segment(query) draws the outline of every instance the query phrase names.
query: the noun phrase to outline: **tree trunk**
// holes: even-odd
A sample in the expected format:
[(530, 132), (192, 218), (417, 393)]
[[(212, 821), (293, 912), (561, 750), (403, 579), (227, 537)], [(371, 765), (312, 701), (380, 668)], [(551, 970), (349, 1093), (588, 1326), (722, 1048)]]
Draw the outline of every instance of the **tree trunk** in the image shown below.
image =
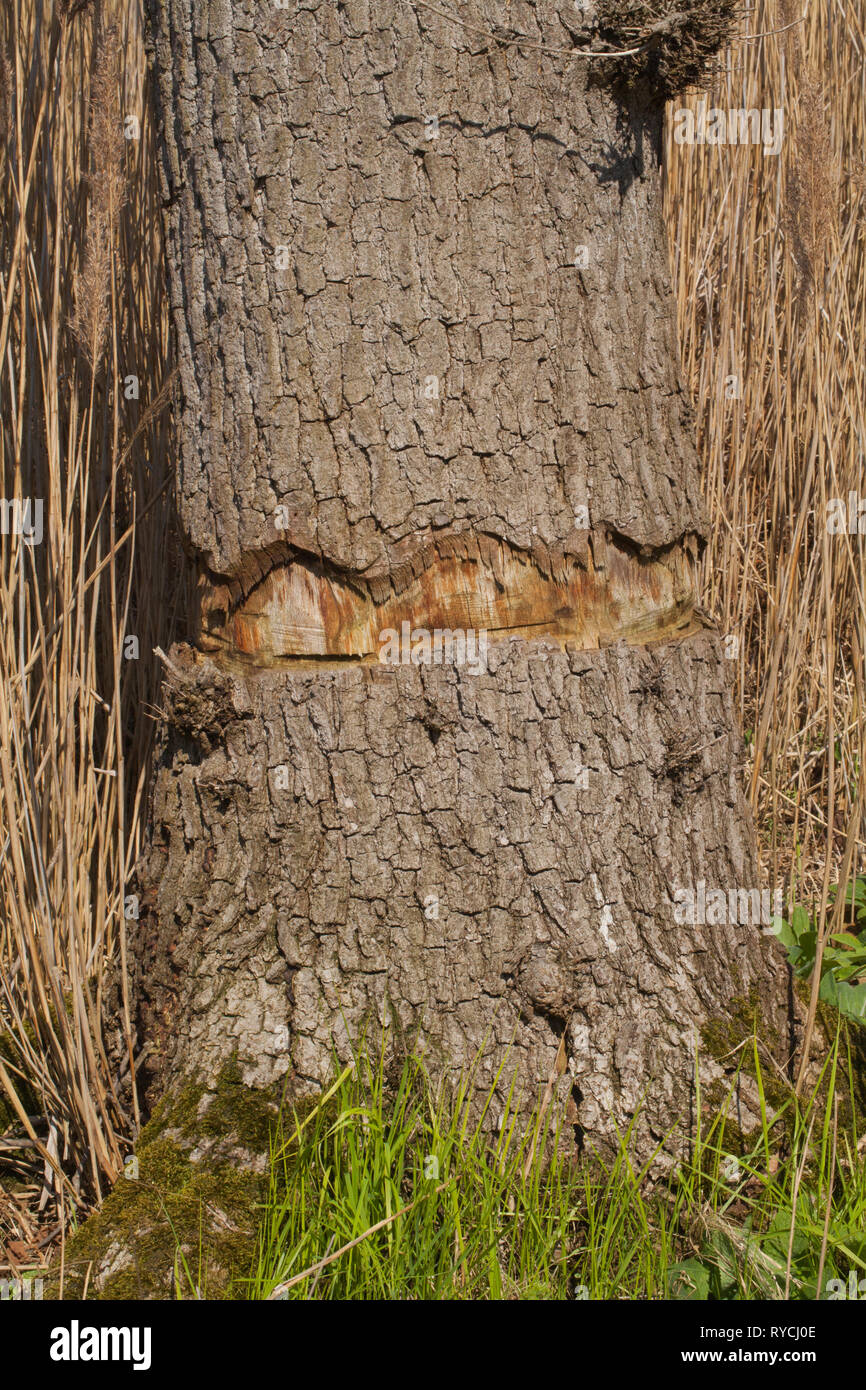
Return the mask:
[[(740, 776), (741, 747), (719, 637), (696, 607), (695, 572), (705, 526), (688, 408), (680, 385), (660, 193), (660, 135), (667, 76), (719, 41), (717, 4), (652, 30), (669, 6), (636, 4), (617, 32), (607, 4), (579, 11), (570, 2), (291, 0), (150, 0), (170, 283), (180, 382), (177, 465), (179, 522), (200, 576), (193, 640), (171, 654), (136, 946), (135, 995), (150, 1099), (192, 1081), (211, 1088), (232, 1065), (247, 1086), (315, 1093), (366, 1028), (417, 1037), (438, 1070), (466, 1067), (480, 1051), (479, 1088), (516, 1070), (527, 1108), (556, 1074), (578, 1139), (608, 1143), (640, 1113), (635, 1142), (644, 1153), (692, 1106), (696, 1046), (709, 1028), (756, 1003), (770, 1026), (783, 1024), (784, 981), (747, 892), (761, 887)], [(708, 921), (684, 921), (683, 895), (704, 883)], [(625, 61), (573, 56), (590, 45), (642, 51)]]

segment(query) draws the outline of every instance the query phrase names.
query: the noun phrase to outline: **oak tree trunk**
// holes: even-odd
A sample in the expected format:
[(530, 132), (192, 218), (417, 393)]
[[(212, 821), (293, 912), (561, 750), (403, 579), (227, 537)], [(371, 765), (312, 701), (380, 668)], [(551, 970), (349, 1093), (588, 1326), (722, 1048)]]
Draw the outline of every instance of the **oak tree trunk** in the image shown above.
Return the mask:
[[(719, 42), (718, 5), (691, 5), (693, 29), (666, 4), (576, 6), (569, 0), (339, 0), (149, 0), (161, 141), (167, 255), (179, 375), (177, 489), (180, 526), (200, 579), (191, 641), (171, 652), (135, 952), (134, 998), (151, 1099), (189, 1079), (211, 1086), (229, 1064), (253, 1088), (288, 1079), (294, 1094), (315, 1093), (365, 1029), (416, 1039), (438, 1071), (467, 1067), (480, 1051), (477, 1086), (486, 1087), (506, 1054), (528, 1108), (554, 1076), (579, 1140), (606, 1143), (640, 1111), (636, 1142), (645, 1151), (690, 1111), (700, 1034), (749, 1002), (780, 1024), (785, 984), (747, 892), (761, 887), (741, 777), (741, 747), (720, 638), (698, 608), (694, 576), (706, 529), (689, 413), (679, 377), (660, 188), (661, 121), (671, 74)], [(682, 897), (701, 885), (715, 907), (683, 922)], [(623, 60), (574, 56), (588, 47), (641, 51)]]

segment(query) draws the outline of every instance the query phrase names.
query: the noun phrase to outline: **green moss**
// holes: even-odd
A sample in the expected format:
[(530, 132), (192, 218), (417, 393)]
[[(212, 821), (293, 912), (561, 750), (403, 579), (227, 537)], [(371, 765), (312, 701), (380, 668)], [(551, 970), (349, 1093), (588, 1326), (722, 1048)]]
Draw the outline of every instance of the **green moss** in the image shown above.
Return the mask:
[(160, 1103), (142, 1135), (143, 1140), (150, 1131), (172, 1130), (183, 1140), (222, 1139), (230, 1135), (232, 1143), (253, 1153), (266, 1153), (282, 1097), (280, 1085), (265, 1091), (252, 1089), (244, 1084), (238, 1064), (235, 1060), (224, 1069), (214, 1090), (192, 1083), (182, 1088), (178, 1094)]
[[(160, 1298), (195, 1297), (196, 1286), (205, 1298), (232, 1297), (238, 1281), (248, 1276), (256, 1242), (256, 1205), (264, 1195), (260, 1178), (226, 1164), (206, 1169), (190, 1162), (185, 1152), (167, 1140), (156, 1140), (139, 1154), (139, 1179), (120, 1178), (100, 1210), (86, 1222), (68, 1245), (65, 1296), (80, 1296), (88, 1266), (107, 1271), (100, 1287), (90, 1292), (103, 1300)], [(115, 1254), (119, 1267), (111, 1271)]]
[(757, 1004), (754, 996), (746, 997), (740, 995), (732, 999), (728, 1013), (704, 1024), (701, 1030), (701, 1038), (705, 1051), (717, 1061), (730, 1064), (732, 1051), (754, 1032)]
[[(787, 1053), (782, 1038), (767, 1036), (766, 1022), (761, 1015), (757, 993), (753, 991), (747, 996), (739, 996), (732, 1001), (729, 1015), (706, 1023), (700, 1032), (705, 1052), (728, 1069), (741, 1064), (743, 1073), (753, 1078), (757, 1075), (753, 1047), (740, 1045), (752, 1036), (757, 1026), (758, 1036), (779, 1058)], [(840, 1132), (855, 1125), (859, 1134), (866, 1128), (866, 1031), (842, 1021), (840, 1057), (834, 1090), (840, 1101), (839, 1114)], [(823, 1003), (818, 1005), (816, 1030), (812, 1046), (812, 1058), (820, 1064), (836, 1034), (838, 1016), (835, 1010)], [(762, 1063), (761, 1082), (770, 1116), (790, 1099), (793, 1089), (769, 1066)], [(707, 1101), (712, 1120), (724, 1108), (728, 1083), (719, 1079), (707, 1088)], [(808, 1008), (810, 993), (809, 980), (794, 979), (794, 989), (804, 1009)], [(795, 1108), (789, 1107), (780, 1125), (780, 1137), (792, 1134), (795, 1124)], [(830, 1084), (829, 1068), (819, 1086), (819, 1097), (825, 1097)], [(748, 1136), (740, 1135), (741, 1149), (731, 1151), (745, 1153), (754, 1141)], [(726, 1120), (726, 1135), (732, 1136), (736, 1127)], [(851, 1058), (850, 1071), (847, 1060), (849, 1047)]]
[[(746, 995), (737, 995), (731, 1001), (728, 1013), (704, 1024), (700, 1032), (704, 1052), (730, 1071), (740, 1066), (743, 1073), (753, 1078), (757, 1076), (753, 1047), (741, 1045), (756, 1034), (769, 1046), (772, 1052), (781, 1054), (779, 1038), (767, 1037), (766, 1021), (761, 1017), (759, 998), (756, 991), (752, 990)], [(779, 1109), (790, 1096), (789, 1087), (769, 1066), (761, 1065), (761, 1082), (769, 1112)], [(708, 1100), (712, 1110), (719, 1111), (724, 1104), (727, 1093), (726, 1083), (719, 1079), (708, 1088)]]
[[(63, 1298), (81, 1297), (90, 1269), (88, 1296), (101, 1299), (194, 1298), (196, 1286), (205, 1298), (243, 1297), (243, 1280), (249, 1275), (256, 1248), (259, 1208), (267, 1189), (267, 1165), (262, 1162), (279, 1115), (280, 1086), (262, 1092), (243, 1085), (236, 1064), (225, 1069), (213, 1089), (191, 1083), (159, 1103), (135, 1146), (137, 1167), (126, 1165), (132, 1176), (119, 1178), (98, 1212), (88, 1218), (67, 1244)], [(59, 1295), (59, 1280), (55, 1275), (46, 1286), (46, 1297)]]

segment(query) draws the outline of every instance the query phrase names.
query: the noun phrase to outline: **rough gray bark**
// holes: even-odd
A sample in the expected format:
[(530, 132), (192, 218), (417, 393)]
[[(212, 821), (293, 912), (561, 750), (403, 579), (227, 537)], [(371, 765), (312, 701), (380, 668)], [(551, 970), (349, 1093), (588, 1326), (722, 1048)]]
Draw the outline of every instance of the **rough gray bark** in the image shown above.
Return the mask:
[[(714, 637), (650, 649), (616, 647), (594, 654), (516, 640), (492, 648), (488, 674), (476, 678), (454, 668), (349, 668), (249, 677), (219, 671), (208, 658), (188, 656), (167, 687), (168, 751), (156, 783), (157, 837), (147, 869), (158, 886), (142, 979), (161, 1012), (149, 1019), (148, 1035), (161, 1042), (168, 1075), (216, 1076), (236, 1050), (248, 1082), (262, 1087), (287, 1071), (289, 1047), (297, 1089), (315, 1088), (328, 1077), (334, 1045), (344, 1060), (365, 1023), (391, 1019), (420, 1036), (432, 1059), (459, 1067), (488, 1039), (478, 1084), (484, 1086), (508, 1046), (532, 1104), (552, 1072), (564, 1030), (576, 1123), (597, 1139), (628, 1123), (645, 1093), (647, 1133), (657, 1136), (679, 1109), (687, 1113), (700, 1024), (724, 1015), (733, 996), (770, 995), (774, 981), (755, 928), (675, 925), (673, 890), (690, 884), (753, 886), (756, 881), (750, 829), (740, 790), (732, 709)], [(575, 753), (587, 772), (575, 779)]]
[[(289, 508), (292, 543), (362, 572), (404, 537), (463, 522), (524, 548), (568, 542), (579, 506), (588, 506), (592, 523), (654, 548), (701, 528), (700, 502), (678, 380), (656, 162), (661, 110), (634, 98), (625, 106), (591, 83), (587, 62), (504, 48), (405, 0), (351, 0), (343, 5), (288, 2), (286, 11), (258, 0), (158, 0), (156, 61), (164, 134), (168, 253), (184, 405), (179, 454), (180, 515), (189, 541), (221, 575), (284, 534), (273, 525), (277, 506)], [(458, 6), (462, 20), (488, 27), (508, 21), (535, 40), (568, 47), (567, 2), (514, 6), (476, 1)], [(442, 382), (438, 403), (422, 394), (429, 375)], [(589, 250), (586, 270), (574, 266), (579, 246)]]
[[(718, 639), (695, 614), (693, 563), (704, 528), (688, 410), (680, 387), (659, 188), (660, 95), (645, 81), (619, 90), (606, 65), (564, 57), (584, 22), (567, 1), (461, 0), (458, 23), (408, 0), (289, 0), (285, 11), (257, 0), (150, 0), (162, 140), (167, 250), (180, 377), (178, 491), (180, 523), (201, 575), (196, 648), (176, 648), (167, 683), (161, 760), (153, 791), (151, 848), (143, 864), (135, 991), (154, 1094), (185, 1077), (212, 1080), (234, 1055), (251, 1086), (289, 1075), (296, 1090), (314, 1089), (371, 1020), (418, 1031), (438, 1066), (463, 1067), (485, 1046), (482, 1086), (508, 1049), (529, 1102), (553, 1075), (563, 1034), (574, 1126), (594, 1140), (607, 1139), (643, 1105), (641, 1144), (689, 1113), (696, 1036), (750, 993), (776, 1022), (784, 984), (756, 924), (678, 925), (673, 908), (678, 887), (758, 888), (752, 833), (739, 782), (739, 742)], [(486, 668), (377, 664), (373, 643), (382, 614), (429, 630), (478, 613), (492, 636)], [(549, 49), (497, 42), (471, 26)]]

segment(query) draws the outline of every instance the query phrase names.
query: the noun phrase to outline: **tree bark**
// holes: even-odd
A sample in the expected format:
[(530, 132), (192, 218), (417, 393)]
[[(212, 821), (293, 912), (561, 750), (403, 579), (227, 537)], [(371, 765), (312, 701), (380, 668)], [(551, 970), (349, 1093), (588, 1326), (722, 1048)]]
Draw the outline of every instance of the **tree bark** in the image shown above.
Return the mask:
[[(646, 1153), (677, 1119), (689, 1120), (699, 1035), (745, 999), (782, 1027), (785, 981), (757, 921), (678, 922), (677, 890), (760, 888), (752, 828), (740, 785), (741, 746), (719, 638), (697, 607), (695, 564), (706, 532), (689, 413), (679, 379), (658, 166), (664, 93), (651, 21), (668, 15), (664, 4), (631, 6), (647, 43), (636, 61), (574, 57), (574, 47), (641, 47), (641, 33), (565, 2), (293, 0), (150, 0), (170, 285), (179, 372), (177, 489), (180, 524), (200, 578), (191, 642), (171, 654), (136, 946), (135, 999), (151, 1097), (192, 1079), (210, 1085), (233, 1060), (248, 1085), (315, 1092), (367, 1026), (416, 1035), (438, 1070), (466, 1067), (480, 1051), (479, 1088), (516, 1069), (527, 1108), (557, 1073), (578, 1139), (609, 1143), (641, 1112), (634, 1142)], [(700, 14), (683, 50), (699, 47)], [(422, 635), (452, 633), (443, 650)]]

